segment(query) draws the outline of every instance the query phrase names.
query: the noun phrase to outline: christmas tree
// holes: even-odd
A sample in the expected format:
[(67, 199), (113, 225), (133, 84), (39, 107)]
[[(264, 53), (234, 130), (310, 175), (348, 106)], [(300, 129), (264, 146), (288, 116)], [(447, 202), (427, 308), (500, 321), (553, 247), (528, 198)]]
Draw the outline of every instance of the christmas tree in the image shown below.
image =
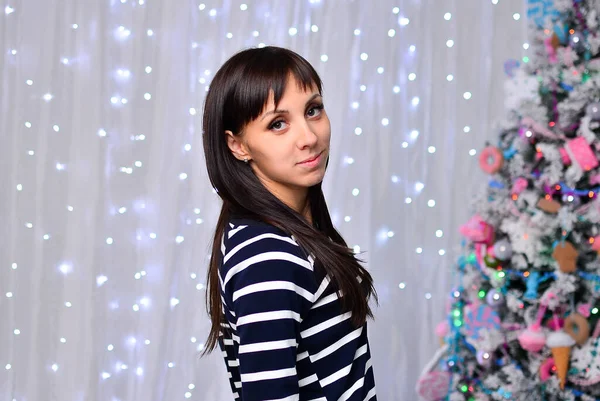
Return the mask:
[(417, 392), (426, 400), (600, 400), (600, 162), (600, 39), (598, 33), (600, 0), (529, 0), (530, 42), (529, 57), (507, 62), (504, 69), (510, 77), (506, 85), (506, 118), (498, 124), (496, 139), (480, 153), (480, 166), (489, 176), (489, 181), (473, 205), (473, 217), (460, 228), (464, 241), (464, 253), (455, 267), (456, 283), (448, 298), (447, 318), (438, 325), (436, 332), (443, 344), (429, 365), (425, 367), (417, 386)]

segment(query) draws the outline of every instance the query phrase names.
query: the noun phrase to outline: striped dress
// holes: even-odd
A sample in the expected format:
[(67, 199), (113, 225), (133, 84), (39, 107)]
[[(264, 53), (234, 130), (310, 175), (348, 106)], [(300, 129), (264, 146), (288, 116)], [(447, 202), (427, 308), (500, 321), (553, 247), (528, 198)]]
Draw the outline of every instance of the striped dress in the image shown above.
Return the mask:
[(219, 269), (222, 298), (226, 320), (219, 342), (225, 361), (234, 399), (240, 401), (264, 401), (268, 400), (289, 401), (376, 401), (374, 378), (366, 324), (358, 328), (352, 326), (349, 313), (342, 313), (339, 299), (325, 275), (313, 270), (314, 259), (305, 255), (293, 237), (270, 225), (253, 220), (233, 218), (225, 231), (222, 242), (222, 262)]

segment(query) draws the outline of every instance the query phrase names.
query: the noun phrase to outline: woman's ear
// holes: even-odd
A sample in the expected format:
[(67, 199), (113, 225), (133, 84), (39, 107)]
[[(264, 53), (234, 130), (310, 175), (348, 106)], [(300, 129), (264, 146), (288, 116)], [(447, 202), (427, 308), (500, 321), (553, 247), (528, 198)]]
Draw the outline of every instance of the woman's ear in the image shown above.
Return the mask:
[(239, 160), (243, 161), (246, 159), (250, 159), (249, 155), (245, 147), (240, 138), (235, 136), (232, 131), (226, 129), (225, 133), (228, 146), (233, 155)]

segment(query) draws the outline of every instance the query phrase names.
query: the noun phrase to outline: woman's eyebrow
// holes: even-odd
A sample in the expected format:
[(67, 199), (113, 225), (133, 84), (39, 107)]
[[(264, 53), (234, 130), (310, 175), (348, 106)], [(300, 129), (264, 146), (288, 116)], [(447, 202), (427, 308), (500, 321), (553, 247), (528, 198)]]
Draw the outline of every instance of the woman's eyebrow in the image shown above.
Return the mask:
[[(263, 116), (260, 121), (264, 120), (268, 115), (275, 114), (289, 114), (289, 112), (288, 110), (278, 109), (276, 110), (274, 110), (266, 112)], [(311, 95), (311, 98), (308, 99), (306, 103), (307, 105), (311, 102), (316, 98), (322, 96), (318, 93)]]

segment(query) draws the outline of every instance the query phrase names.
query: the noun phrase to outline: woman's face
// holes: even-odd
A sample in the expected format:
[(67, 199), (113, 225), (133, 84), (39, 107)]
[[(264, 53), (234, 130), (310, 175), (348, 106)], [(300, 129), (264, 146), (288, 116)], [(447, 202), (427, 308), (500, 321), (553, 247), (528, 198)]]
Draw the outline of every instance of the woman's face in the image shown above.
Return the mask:
[(239, 160), (247, 158), (253, 171), (267, 189), (290, 206), (304, 200), (308, 188), (321, 182), (324, 176), (326, 164), (329, 154), (331, 128), (329, 119), (323, 107), (323, 100), (315, 86), (304, 91), (294, 78), (290, 77), (283, 95), (276, 111), (272, 92), (265, 108), (259, 117), (247, 125), (240, 136), (236, 137), (230, 131), (226, 131), (229, 148)]

